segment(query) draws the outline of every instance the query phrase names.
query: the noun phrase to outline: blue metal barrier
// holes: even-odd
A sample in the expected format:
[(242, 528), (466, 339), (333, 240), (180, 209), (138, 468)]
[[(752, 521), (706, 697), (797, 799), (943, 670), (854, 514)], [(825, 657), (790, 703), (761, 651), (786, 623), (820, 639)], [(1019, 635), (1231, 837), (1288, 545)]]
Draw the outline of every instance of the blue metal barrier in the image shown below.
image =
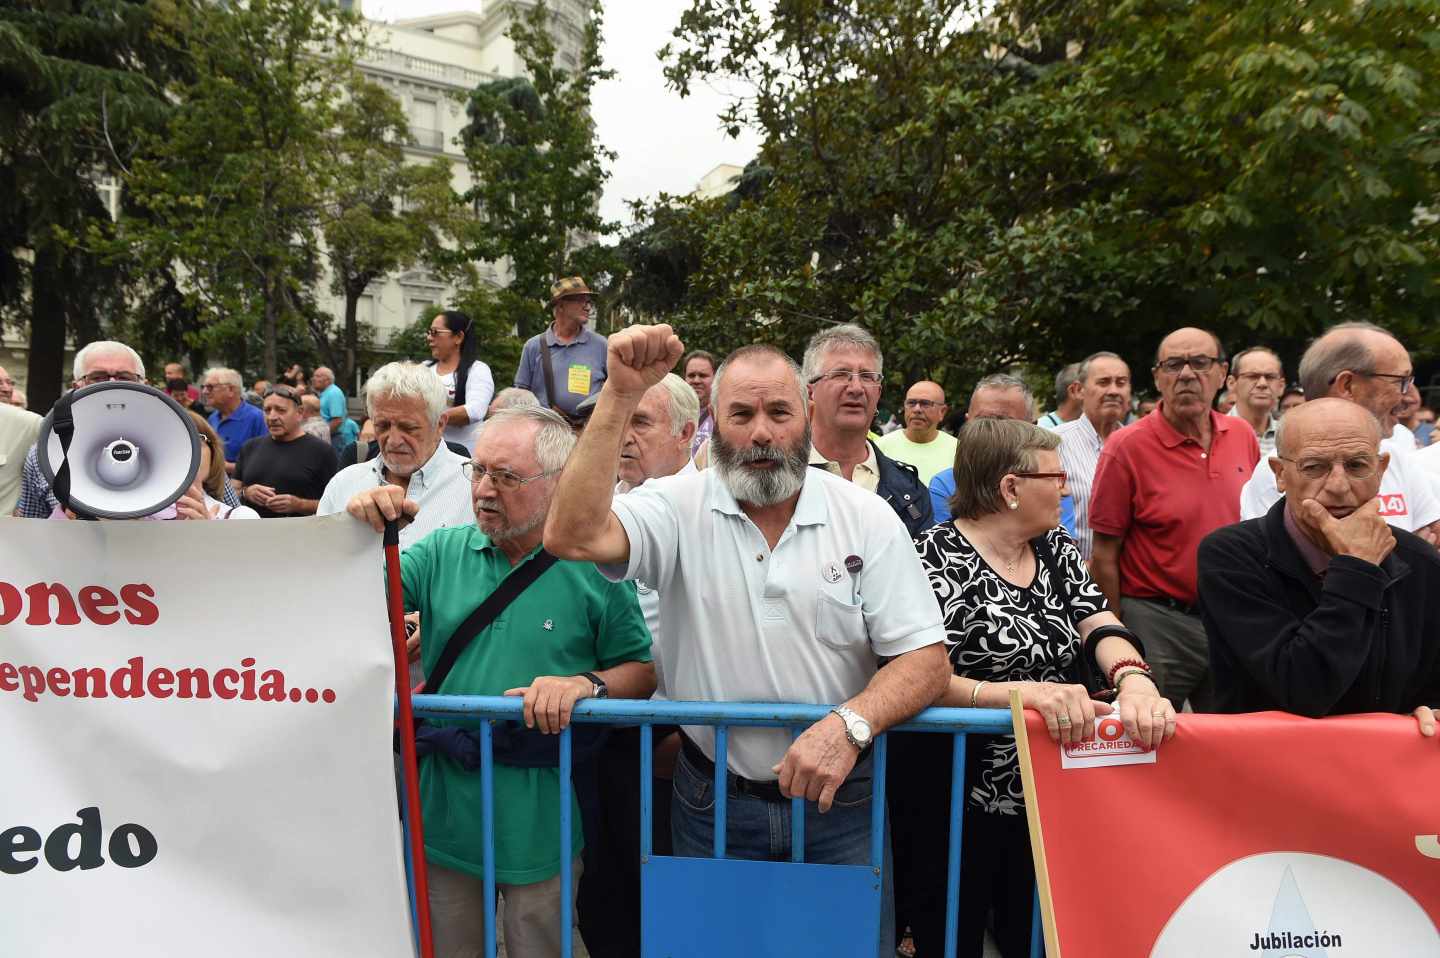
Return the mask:
[[(572, 721), (640, 727), (640, 853), (642, 868), (667, 859), (652, 854), (652, 786), (653, 724), (716, 726), (714, 865), (726, 861), (726, 756), (729, 727), (775, 727), (791, 729), (793, 736), (830, 713), (829, 707), (775, 703), (676, 702), (647, 700), (584, 700), (575, 707)], [(479, 725), (481, 756), (486, 958), (496, 955), (492, 720), (521, 720), (521, 699), (512, 697), (416, 695), (413, 702), (416, 717)], [(929, 708), (895, 730), (949, 734), (954, 737), (947, 875), (945, 958), (954, 958), (958, 928), (958, 897), (964, 788), (966, 734), (1009, 734), (1012, 730), (1010, 713), (1004, 710)], [(572, 739), (569, 727), (559, 735), (561, 928), (572, 929), (571, 810)], [(877, 737), (873, 779), (870, 864), (865, 870), (878, 877), (883, 867), (885, 827), (885, 737)], [(804, 864), (804, 799), (791, 799), (791, 860), (771, 866), (840, 869), (852, 867)], [(1031, 958), (1044, 955), (1037, 896), (1032, 934)], [(704, 958), (704, 942), (690, 941), (686, 955)], [(572, 934), (562, 935), (562, 958), (572, 958)], [(878, 920), (880, 885), (872, 879), (874, 908)]]

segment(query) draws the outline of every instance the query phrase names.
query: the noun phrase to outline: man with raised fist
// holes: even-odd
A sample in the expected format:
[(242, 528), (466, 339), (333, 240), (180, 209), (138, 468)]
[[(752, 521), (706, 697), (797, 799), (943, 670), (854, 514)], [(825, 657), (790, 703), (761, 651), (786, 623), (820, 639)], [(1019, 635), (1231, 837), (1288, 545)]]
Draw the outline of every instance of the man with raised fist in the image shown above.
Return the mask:
[[(664, 662), (668, 693), (675, 700), (795, 702), (838, 706), (792, 742), (786, 729), (736, 728), (729, 732), (727, 856), (739, 859), (787, 859), (790, 847), (788, 800), (794, 795), (806, 798), (806, 862), (868, 863), (872, 765), (869, 747), (874, 735), (910, 717), (935, 700), (949, 676), (939, 607), (902, 521), (881, 498), (835, 475), (807, 466), (811, 447), (804, 385), (794, 361), (770, 346), (747, 346), (731, 354), (716, 371), (711, 469), (653, 480), (619, 498), (614, 495), (614, 473), (627, 423), (645, 395), (680, 359), (684, 347), (667, 325), (629, 327), (608, 340), (608, 375), (587, 428), (564, 472), (545, 527), (545, 546), (560, 558), (592, 560), (608, 578), (642, 580), (661, 596), (656, 658)], [(709, 727), (687, 726), (675, 771), (672, 828), (676, 855), (708, 856), (713, 833), (714, 733)], [(893, 954), (893, 906), (886, 862), (879, 954)]]
[(1267, 460), (1283, 498), (1263, 516), (1213, 531), (1199, 546), (1198, 585), (1219, 712), (1244, 712), (1277, 709), (1312, 717), (1378, 711), (1415, 714), (1423, 735), (1434, 736), (1440, 693), (1440, 552), (1417, 536), (1384, 521), (1377, 498), (1390, 456), (1381, 451), (1382, 427), (1374, 415), (1356, 402), (1324, 397), (1299, 406), (1280, 421), (1276, 455)]

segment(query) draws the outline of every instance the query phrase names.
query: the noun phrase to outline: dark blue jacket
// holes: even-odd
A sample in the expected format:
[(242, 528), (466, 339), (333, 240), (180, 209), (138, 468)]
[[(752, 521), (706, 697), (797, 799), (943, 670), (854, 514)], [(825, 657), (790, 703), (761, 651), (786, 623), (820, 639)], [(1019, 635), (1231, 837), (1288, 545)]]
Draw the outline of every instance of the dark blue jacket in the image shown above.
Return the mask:
[(868, 440), (875, 453), (879, 470), (879, 479), (876, 491), (894, 510), (904, 523), (913, 538), (935, 524), (932, 505), (927, 487), (920, 479), (916, 468), (908, 464), (899, 462), (885, 455), (873, 441)]

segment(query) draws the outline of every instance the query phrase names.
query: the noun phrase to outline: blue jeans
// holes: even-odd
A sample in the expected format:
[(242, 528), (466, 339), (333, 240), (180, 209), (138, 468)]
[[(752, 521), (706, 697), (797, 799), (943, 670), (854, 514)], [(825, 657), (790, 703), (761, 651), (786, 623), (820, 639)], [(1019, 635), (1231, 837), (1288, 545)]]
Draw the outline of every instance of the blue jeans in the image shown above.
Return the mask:
[[(873, 775), (871, 759), (857, 765), (838, 790), (830, 811), (821, 815), (815, 803), (807, 803), (805, 813), (805, 862), (820, 864), (869, 864)], [(791, 849), (791, 803), (773, 802), (736, 792), (732, 775), (727, 797), (726, 858), (746, 860), (789, 861)], [(713, 776), (696, 769), (684, 753), (678, 757), (674, 777), (671, 822), (675, 856), (709, 859), (713, 852), (715, 794)], [(883, 958), (894, 956), (894, 909), (890, 844), (887, 832), (883, 859), (880, 928), (877, 954)]]

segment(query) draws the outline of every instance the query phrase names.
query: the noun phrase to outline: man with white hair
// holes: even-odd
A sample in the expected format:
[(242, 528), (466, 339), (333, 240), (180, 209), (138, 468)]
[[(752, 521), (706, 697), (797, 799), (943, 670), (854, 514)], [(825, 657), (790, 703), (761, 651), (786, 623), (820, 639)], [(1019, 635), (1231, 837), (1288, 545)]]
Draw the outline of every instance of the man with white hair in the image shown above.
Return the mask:
[(322, 365), (313, 372), (311, 379), (312, 386), (320, 399), (320, 417), (326, 421), (331, 445), (337, 453), (358, 438), (359, 428), (348, 416), (348, 409), (344, 391), (336, 384), (333, 371)]
[(213, 367), (205, 371), (201, 388), (202, 400), (212, 409), (207, 420), (224, 442), (227, 475), (234, 476), (236, 461), (242, 448), (251, 440), (269, 434), (264, 415), (258, 407), (246, 401), (242, 378), (236, 370), (224, 367)]
[[(78, 351), (74, 357), (72, 389), (114, 380), (132, 383), (143, 383), (145, 378), (144, 365), (139, 355), (129, 346), (120, 342), (100, 340), (89, 343)], [(60, 506), (54, 497), (39, 465), (37, 448), (32, 444), (24, 462), (20, 496), (14, 515), (25, 518), (49, 518)]]
[[(627, 422), (649, 388), (662, 379), (684, 352), (668, 325), (630, 327), (609, 338), (606, 381), (594, 413), (563, 476), (546, 528), (546, 548), (566, 558), (594, 561), (608, 578), (642, 580), (660, 593), (659, 649), (669, 693), (676, 700), (797, 702), (838, 706), (792, 741), (787, 729), (731, 729), (727, 757), (728, 854), (731, 858), (785, 860), (791, 847), (789, 799), (805, 797), (805, 861), (819, 863), (869, 863), (873, 770), (869, 747), (874, 735), (910, 717), (935, 700), (950, 675), (939, 608), (904, 523), (881, 498), (824, 469), (809, 468), (810, 433), (800, 372), (786, 355), (770, 346), (745, 346), (721, 364), (713, 383), (716, 420), (710, 470), (648, 482), (619, 498), (607, 476), (620, 451)], [(675, 771), (672, 831), (676, 855), (705, 858), (711, 848), (716, 751), (713, 728), (688, 725)], [(877, 954), (893, 954), (893, 899), (886, 866)], [(854, 391), (855, 357), (846, 356), (849, 383), (836, 376), (829, 389)], [(873, 373), (868, 352), (858, 372)]]
[(432, 369), (416, 363), (394, 361), (377, 369), (364, 386), (364, 400), (375, 431), (378, 457), (343, 468), (330, 479), (320, 499), (317, 516), (342, 512), (359, 492), (385, 485), (397, 486), (421, 508), (415, 520), (399, 529), (402, 549), (436, 529), (473, 523), (469, 484), (461, 471), (467, 459), (450, 450), (442, 440), (447, 398), (445, 388)]
[[(421, 612), (423, 662), (432, 690), (446, 694), (523, 695), (525, 728), (553, 735), (568, 725), (574, 703), (588, 697), (646, 698), (654, 689), (649, 638), (631, 584), (607, 582), (590, 563), (559, 561), (541, 549), (542, 532), (560, 472), (576, 440), (568, 423), (553, 410), (532, 407), (502, 410), (481, 423), (468, 467), (475, 523), (434, 530), (401, 554), (405, 610)], [(495, 880), (504, 904), (504, 938), (510, 954), (550, 958), (561, 953), (560, 900), (561, 864), (582, 875), (581, 861), (560, 862), (558, 769), (534, 757), (549, 739), (507, 728), (496, 736), (493, 776)], [(421, 794), (436, 955), (440, 958), (468, 958), (482, 953), (485, 914), (482, 776), (442, 741), (436, 747), (445, 752), (421, 759)], [(380, 530), (387, 519), (422, 516), (425, 509), (398, 486), (388, 485), (358, 493), (346, 510)], [(529, 580), (480, 632), (464, 636), (455, 631), (478, 605), (508, 582), (524, 582)], [(434, 675), (447, 644), (471, 638), (446, 676)], [(578, 855), (584, 844), (578, 814), (572, 817), (571, 849)], [(469, 730), (445, 728), (455, 741), (469, 735)], [(520, 752), (527, 754), (528, 768), (516, 763)]]
[(13, 383), (5, 369), (0, 366), (0, 515), (8, 515), (15, 507), (19, 498), (23, 467), (29, 450), (34, 445), (42, 420), (38, 415), (10, 405)]

